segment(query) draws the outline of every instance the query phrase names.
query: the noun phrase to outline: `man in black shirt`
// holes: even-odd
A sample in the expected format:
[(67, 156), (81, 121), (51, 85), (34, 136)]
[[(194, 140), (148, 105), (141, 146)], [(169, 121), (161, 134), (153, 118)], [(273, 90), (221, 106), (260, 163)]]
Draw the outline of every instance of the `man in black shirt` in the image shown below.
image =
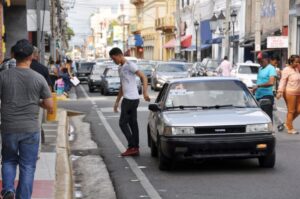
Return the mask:
[(34, 47), (33, 58), (32, 62), (30, 66), (31, 69), (37, 72), (43, 76), (47, 82), (50, 87), (52, 87), (53, 86), (51, 82), (51, 80), (48, 69), (47, 67), (38, 62), (39, 56), (39, 49), (36, 47)]

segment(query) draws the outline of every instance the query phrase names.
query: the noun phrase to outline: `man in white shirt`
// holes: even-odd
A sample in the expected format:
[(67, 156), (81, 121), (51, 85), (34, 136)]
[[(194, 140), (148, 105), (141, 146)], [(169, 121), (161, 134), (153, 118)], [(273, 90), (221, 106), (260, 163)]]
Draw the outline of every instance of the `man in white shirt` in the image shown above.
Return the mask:
[(118, 113), (119, 102), (123, 96), (123, 99), (121, 105), (121, 113), (119, 123), (119, 125), (128, 142), (128, 148), (125, 152), (120, 155), (125, 156), (134, 156), (139, 155), (139, 132), (137, 118), (137, 110), (139, 103), (139, 95), (136, 80), (136, 76), (138, 76), (143, 84), (143, 96), (146, 101), (150, 101), (149, 94), (148, 96), (147, 89), (148, 85), (147, 78), (138, 68), (138, 66), (134, 63), (126, 60), (122, 52), (119, 48), (113, 48), (109, 53), (111, 58), (119, 67), (119, 71), (121, 84), (120, 88), (114, 107), (114, 111)]
[(221, 63), (217, 69), (217, 72), (221, 74), (221, 76), (227, 77), (231, 76), (232, 65), (231, 64), (228, 60), (228, 58), (229, 57), (225, 56), (223, 61)]

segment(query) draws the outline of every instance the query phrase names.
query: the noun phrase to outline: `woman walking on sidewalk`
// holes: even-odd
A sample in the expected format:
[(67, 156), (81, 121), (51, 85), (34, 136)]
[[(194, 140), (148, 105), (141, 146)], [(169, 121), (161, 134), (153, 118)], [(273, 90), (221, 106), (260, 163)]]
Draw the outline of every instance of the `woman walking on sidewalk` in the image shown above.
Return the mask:
[(287, 106), (288, 111), (287, 114), (286, 123), (285, 125), (287, 129), (289, 134), (296, 134), (300, 133), (293, 127), (293, 122), (300, 113), (300, 73), (298, 67), (300, 63), (300, 57), (297, 55), (293, 55), (289, 58), (288, 62), (288, 66), (284, 68), (277, 93), (277, 99), (279, 99), (283, 96)]

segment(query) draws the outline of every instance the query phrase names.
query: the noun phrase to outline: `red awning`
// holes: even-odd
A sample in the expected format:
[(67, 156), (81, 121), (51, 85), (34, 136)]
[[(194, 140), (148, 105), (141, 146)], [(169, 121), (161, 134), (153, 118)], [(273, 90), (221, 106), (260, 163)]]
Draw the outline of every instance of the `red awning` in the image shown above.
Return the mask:
[[(192, 39), (192, 35), (184, 35), (186, 36), (182, 36), (181, 39), (181, 47), (187, 48), (191, 46)], [(163, 47), (166, 48), (175, 48), (176, 44), (176, 39), (174, 39), (176, 38), (172, 39), (166, 43)]]

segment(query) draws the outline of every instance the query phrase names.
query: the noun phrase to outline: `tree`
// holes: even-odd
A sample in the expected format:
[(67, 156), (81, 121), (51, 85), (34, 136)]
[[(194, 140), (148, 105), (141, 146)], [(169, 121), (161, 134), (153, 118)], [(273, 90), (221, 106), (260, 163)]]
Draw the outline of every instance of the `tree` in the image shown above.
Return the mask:
[(71, 40), (72, 37), (76, 35), (75, 34), (72, 28), (68, 26), (70, 25), (67, 24), (67, 31), (66, 29), (67, 33), (67, 39), (70, 40)]

